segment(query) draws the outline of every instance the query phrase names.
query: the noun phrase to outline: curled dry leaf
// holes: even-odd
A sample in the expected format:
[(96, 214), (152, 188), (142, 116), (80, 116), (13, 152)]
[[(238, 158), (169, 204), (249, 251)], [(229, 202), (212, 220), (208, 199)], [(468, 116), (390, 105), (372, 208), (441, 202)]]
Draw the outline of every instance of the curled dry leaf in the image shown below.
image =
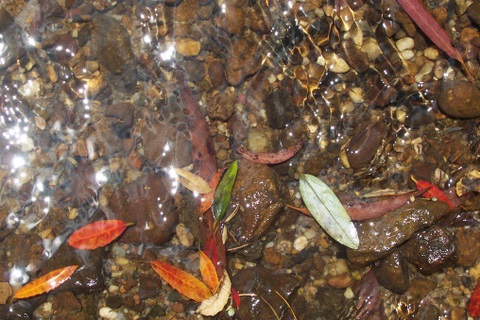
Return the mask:
[(69, 279), (78, 267), (78, 265), (72, 265), (55, 270), (48, 273), (38, 278), (27, 284), (20, 289), (14, 294), (13, 299), (23, 299), (33, 297), (53, 290)]
[(201, 281), (189, 273), (182, 270), (165, 262), (161, 261), (152, 261), (151, 266), (160, 277), (176, 290), (188, 298), (193, 300), (197, 302), (201, 302), (207, 299), (212, 296), (210, 289)]
[(175, 173), (179, 176), (179, 181), (184, 187), (193, 192), (201, 194), (207, 194), (213, 191), (212, 190), (208, 183), (203, 179), (197, 175), (186, 170), (179, 168), (174, 168)]
[(223, 310), (223, 309), (227, 303), (230, 296), (231, 290), (231, 281), (226, 271), (224, 271), (223, 275), (220, 281), (218, 289), (215, 294), (201, 303), (196, 312), (201, 314), (205, 316), (214, 316), (218, 313)]
[(217, 289), (218, 283), (219, 282), (215, 267), (212, 261), (203, 251), (199, 251), (200, 259), (200, 272), (202, 276), (203, 281), (211, 290), (213, 293)]
[(69, 245), (75, 248), (85, 250), (92, 250), (106, 245), (110, 243), (123, 233), (124, 231), (129, 225), (122, 221), (118, 220), (103, 220), (91, 223), (75, 231), (70, 237), (68, 241)]

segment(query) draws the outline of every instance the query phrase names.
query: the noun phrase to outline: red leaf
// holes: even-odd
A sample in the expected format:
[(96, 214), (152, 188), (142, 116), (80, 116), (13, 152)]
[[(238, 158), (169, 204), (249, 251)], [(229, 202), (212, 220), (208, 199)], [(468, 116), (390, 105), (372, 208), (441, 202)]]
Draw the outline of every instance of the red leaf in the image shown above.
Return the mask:
[(448, 204), (451, 210), (454, 208), (454, 207), (447, 195), (437, 187), (429, 182), (427, 181), (422, 180), (418, 180), (417, 182), (416, 180), (416, 185), (417, 189), (421, 190), (422, 189), (429, 189), (423, 193), (422, 196), (429, 199), (434, 198), (435, 198), (439, 201), (440, 201), (444, 202)]
[(210, 181), (209, 185), (212, 190), (211, 192), (206, 194), (202, 196), (200, 203), (199, 212), (200, 214), (204, 214), (212, 205), (215, 191), (220, 181), (223, 174), (224, 169), (221, 169), (217, 171), (217, 172), (211, 181)]
[(472, 317), (480, 317), (480, 279), (479, 279), (471, 295), (470, 300), (468, 306), (468, 311)]
[(78, 267), (78, 265), (72, 265), (52, 271), (38, 278), (27, 284), (17, 291), (13, 297), (13, 299), (23, 299), (28, 298), (42, 294), (53, 290), (69, 279)]
[(204, 283), (189, 273), (182, 270), (165, 262), (159, 261), (152, 261), (151, 264), (152, 267), (160, 277), (180, 293), (190, 299), (200, 302), (212, 296), (212, 293)]
[(68, 241), (69, 245), (77, 249), (90, 250), (105, 246), (113, 241), (120, 235), (121, 235), (128, 225), (122, 221), (118, 220), (103, 220), (101, 221), (93, 222), (75, 231), (70, 237)]
[(465, 63), (458, 50), (451, 45), (451, 40), (445, 31), (434, 18), (418, 0), (396, 0), (404, 10), (417, 25), (428, 37), (432, 42), (451, 57), (459, 61), (465, 70), (470, 81), (473, 82), (474, 80), (466, 66)]
[(238, 309), (240, 306), (240, 297), (238, 291), (233, 288), (231, 288), (232, 299), (234, 303), (236, 308)]
[(282, 149), (276, 152), (260, 152), (256, 153), (251, 151), (244, 150), (243, 148), (239, 148), (238, 151), (242, 156), (243, 158), (256, 163), (269, 164), (276, 164), (284, 162), (292, 158), (302, 147), (303, 143), (301, 141), (295, 145), (291, 146), (286, 149)]

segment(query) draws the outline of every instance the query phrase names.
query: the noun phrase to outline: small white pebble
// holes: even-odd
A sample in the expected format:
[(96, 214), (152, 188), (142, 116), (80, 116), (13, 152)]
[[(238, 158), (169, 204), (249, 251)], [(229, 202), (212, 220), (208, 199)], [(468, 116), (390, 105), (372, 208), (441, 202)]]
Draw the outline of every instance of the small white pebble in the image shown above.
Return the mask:
[(362, 88), (358, 87), (352, 87), (349, 91), (348, 93), (350, 98), (353, 103), (361, 103), (364, 101), (363, 96), (363, 92)]
[(405, 51), (401, 51), (401, 53), (402, 57), (406, 60), (408, 60), (412, 59), (415, 55), (415, 53), (411, 50), (403, 50)]
[(414, 45), (414, 41), (413, 38), (407, 37), (400, 39), (397, 42), (396, 40), (396, 45), (399, 51), (410, 50), (408, 49), (413, 49)]
[(439, 53), (437, 49), (432, 47), (429, 47), (424, 50), (424, 56), (428, 59), (433, 60), (437, 60), (439, 56)]
[(349, 71), (350, 69), (350, 67), (345, 60), (341, 58), (336, 55), (334, 55), (332, 59), (328, 62), (328, 69), (333, 72), (338, 73), (345, 73)]
[(344, 296), (347, 299), (352, 299), (356, 296), (355, 295), (350, 287), (348, 287), (345, 289)]
[(313, 239), (316, 235), (316, 234), (315, 230), (311, 229), (307, 229), (309, 230), (305, 231), (304, 235), (308, 240)]
[(130, 262), (129, 260), (123, 257), (120, 257), (116, 259), (116, 263), (119, 265), (123, 265), (122, 266), (129, 264)]
[(108, 307), (102, 307), (99, 311), (99, 315), (103, 318), (110, 319), (117, 319), (117, 312)]
[(304, 236), (303, 235), (294, 240), (294, 246), (295, 250), (300, 251), (302, 251), (308, 244), (308, 239)]
[(109, 286), (108, 291), (108, 292), (113, 294), (114, 293), (118, 292), (119, 288), (118, 286), (112, 284), (112, 285)]

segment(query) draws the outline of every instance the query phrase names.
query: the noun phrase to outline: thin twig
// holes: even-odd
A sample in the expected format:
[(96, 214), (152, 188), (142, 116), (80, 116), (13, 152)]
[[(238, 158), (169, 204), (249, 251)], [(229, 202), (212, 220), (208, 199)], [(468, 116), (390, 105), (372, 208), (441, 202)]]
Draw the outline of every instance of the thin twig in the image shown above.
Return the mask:
[(298, 318), (297, 318), (295, 313), (292, 307), (286, 299), (276, 290), (275, 291), (275, 292), (286, 304), (290, 310), (295, 320), (298, 320)]

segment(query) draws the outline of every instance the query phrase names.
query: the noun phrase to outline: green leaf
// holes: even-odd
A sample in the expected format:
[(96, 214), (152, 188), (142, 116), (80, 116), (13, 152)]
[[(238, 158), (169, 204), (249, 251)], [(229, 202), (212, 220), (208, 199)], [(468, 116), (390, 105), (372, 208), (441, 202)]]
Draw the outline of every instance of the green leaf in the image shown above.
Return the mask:
[(238, 161), (232, 162), (227, 170), (223, 176), (215, 192), (212, 207), (212, 213), (215, 220), (217, 222), (222, 219), (230, 202), (232, 189), (237, 175), (238, 167)]
[(348, 214), (334, 193), (324, 182), (312, 175), (305, 174), (300, 176), (300, 183), (299, 187), (301, 196), (306, 206), (314, 218), (327, 233), (338, 242), (352, 249), (357, 249), (359, 245), (359, 240), (357, 231)]

